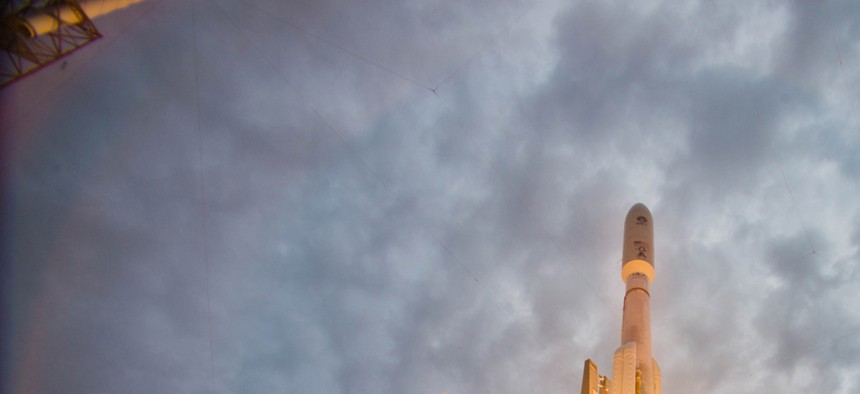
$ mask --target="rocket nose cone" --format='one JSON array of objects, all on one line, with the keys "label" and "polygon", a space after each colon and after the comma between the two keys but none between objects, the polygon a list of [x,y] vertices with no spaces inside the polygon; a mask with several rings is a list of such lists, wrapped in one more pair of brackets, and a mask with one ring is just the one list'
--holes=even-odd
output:
[{"label": "rocket nose cone", "polygon": [[626,230],[631,226],[635,224],[642,226],[648,227],[650,228],[653,223],[651,213],[645,205],[640,202],[630,208],[627,212],[627,216],[624,220],[624,226]]},{"label": "rocket nose cone", "polygon": [[625,220],[627,223],[631,223],[631,221],[636,221],[650,223],[652,220],[652,216],[649,210],[645,205],[641,203],[637,203],[631,207],[629,211]]},{"label": "rocket nose cone", "polygon": [[649,213],[650,215],[650,212],[646,206],[642,203],[636,203],[630,208],[629,212],[638,211],[644,211]]}]

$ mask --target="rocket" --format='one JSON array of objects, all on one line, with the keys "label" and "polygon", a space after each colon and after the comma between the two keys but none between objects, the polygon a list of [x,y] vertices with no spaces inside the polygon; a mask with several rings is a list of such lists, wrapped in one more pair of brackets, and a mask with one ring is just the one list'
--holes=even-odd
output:
[{"label": "rocket", "polygon": [[598,375],[597,367],[590,359],[586,361],[583,375],[582,394],[661,394],[661,379],[659,367],[652,354],[652,348],[650,322],[650,285],[654,279],[654,252],[653,217],[646,206],[638,202],[628,211],[624,225],[621,276],[626,285],[626,291],[624,299],[620,346],[615,352],[613,358],[612,377]]}]

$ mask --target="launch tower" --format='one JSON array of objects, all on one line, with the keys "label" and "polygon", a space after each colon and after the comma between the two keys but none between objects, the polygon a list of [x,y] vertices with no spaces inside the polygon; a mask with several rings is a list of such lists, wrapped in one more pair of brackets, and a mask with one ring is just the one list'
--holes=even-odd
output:
[{"label": "launch tower", "polygon": [[138,2],[143,0],[8,0],[0,3],[0,51],[4,52],[0,59],[0,88],[10,84],[47,66],[101,37],[91,19]]}]

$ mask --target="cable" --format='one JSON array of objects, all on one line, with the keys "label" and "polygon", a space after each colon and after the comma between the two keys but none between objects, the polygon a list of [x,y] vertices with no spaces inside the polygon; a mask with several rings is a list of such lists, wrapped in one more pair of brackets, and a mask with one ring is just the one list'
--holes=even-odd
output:
[{"label": "cable", "polygon": [[234,0],[270,17],[280,21],[305,35],[344,52],[357,59],[404,80],[424,89],[432,90],[431,88],[397,71],[385,66],[332,41],[317,35],[302,27],[284,18],[264,9],[258,7],[243,0]]},{"label": "cable", "polygon": [[[845,64],[841,48],[838,44],[838,42],[834,42],[834,48],[836,52],[847,93],[851,91],[850,86],[851,86],[845,70]],[[834,26],[833,19],[829,11],[829,7],[826,0],[821,1],[823,7],[825,8],[824,12],[828,20],[828,26]],[[857,118],[857,109],[858,105],[855,99],[851,110],[852,116],[856,126],[860,127],[860,123]]]},{"label": "cable", "polygon": [[309,101],[280,71],[262,52],[244,31],[229,18],[223,8],[219,5],[217,1],[212,0],[221,11],[226,19],[247,39],[256,50],[258,54],[289,87],[295,92],[297,96],[314,114],[324,125],[347,149],[354,158],[359,161],[362,167],[375,178],[398,203],[407,210],[410,214],[424,229],[443,249],[448,254],[453,257],[456,261],[476,283],[481,283],[478,277],[460,260],[444,244],[414,212],[391,187],[364,159],[341,133],[335,129],[317,109]]},{"label": "cable", "polygon": [[500,31],[488,39],[481,48],[475,52],[464,61],[454,68],[443,80],[430,90],[435,94],[438,89],[445,84],[457,73],[468,65],[475,58],[486,50],[498,36],[506,32],[511,26],[534,8],[538,4],[535,2],[530,5],[516,17],[505,25]]},{"label": "cable", "polygon": [[[808,244],[813,255],[817,254],[816,250],[806,224],[797,206],[797,203],[792,191],[788,184],[780,159],[777,156],[774,161],[776,162],[785,188],[789,196],[793,208],[796,213],[806,237]],[[723,20],[719,17],[718,7],[715,0],[710,0],[711,3],[715,11],[714,13],[717,17],[718,24],[723,33],[724,37],[729,38],[728,30]],[[734,52],[734,48],[730,45],[729,47],[734,56],[738,56]],[[748,82],[746,85],[747,90],[751,89]]]},{"label": "cable", "polygon": [[[70,72],[68,77],[57,84],[39,99],[31,107],[24,111],[20,118],[26,119],[30,117],[31,113],[45,104],[49,97],[56,97],[56,93],[60,88],[65,86],[77,75],[104,50],[110,46],[134,27],[138,25],[147,18],[156,7],[161,4],[162,0],[157,0],[151,5],[134,18],[133,22],[128,24],[120,33],[107,39],[103,39],[93,42],[93,55],[82,61],[80,65],[74,71]],[[36,126],[34,125],[22,134],[28,134]],[[104,45],[96,45],[99,41],[104,42]],[[17,126],[11,127],[10,125],[9,130]],[[21,124],[25,122],[17,122]],[[32,74],[28,76],[32,77]],[[20,83],[21,81],[15,82]]]},{"label": "cable", "polygon": [[[851,337],[860,334],[860,331],[853,331],[846,334],[824,341],[822,341],[817,344],[812,345],[803,350],[798,353],[804,355],[831,345],[835,343]],[[746,378],[760,374],[766,371],[762,370],[755,370],[745,374],[737,375],[732,378],[735,380],[743,378]]]},{"label": "cable", "polygon": [[812,241],[811,237],[806,224],[798,208],[797,207],[797,203],[793,193],[789,186],[779,158],[775,160],[778,166],[784,186],[788,193],[794,209],[800,222],[806,237],[808,243],[811,250],[811,255],[818,255]]},{"label": "cable", "polygon": [[[806,239],[811,251],[810,255],[817,257],[817,252],[813,243],[811,235],[798,207],[797,201],[792,190],[789,186],[781,161],[779,157],[775,157],[775,161],[777,165],[783,185],[789,195],[789,199],[802,227]],[[859,333],[855,331],[823,342],[819,342],[819,344],[810,346],[798,353],[800,354],[807,354],[842,340],[858,334]],[[847,85],[847,78],[845,75],[844,64],[839,46],[835,46],[840,66]],[[755,370],[746,374],[734,376],[734,379],[744,379],[765,372],[761,370]],[[755,350],[757,352],[763,349],[766,343],[762,342]],[[721,27],[724,31],[724,35],[728,36],[725,26],[721,22]],[[826,0],[822,0],[823,7],[826,7]],[[712,0],[713,7],[717,8],[716,3]],[[748,83],[746,87],[748,91],[750,87]],[[733,52],[734,47],[730,47]],[[829,18],[829,14],[825,12]],[[730,294],[725,294],[723,297]]]},{"label": "cable", "polygon": [[191,0],[192,14],[193,45],[194,49],[194,71],[195,117],[195,124],[198,146],[198,153],[197,157],[199,174],[198,190],[201,206],[202,222],[200,230],[202,237],[202,241],[201,246],[205,277],[205,283],[207,307],[208,337],[208,346],[210,370],[210,392],[214,392],[215,385],[214,360],[212,342],[212,320],[210,286],[210,276],[208,260],[208,239],[207,234],[208,212],[208,202],[206,197],[206,193],[203,160],[203,139],[200,124],[199,81],[199,73],[196,16],[195,0]]},{"label": "cable", "polygon": [[[582,278],[586,285],[597,298],[607,311],[612,312],[609,304],[600,294],[587,278],[578,265],[573,263],[573,260],[556,239],[551,234],[539,219],[538,222],[539,226],[544,234],[561,253],[566,261],[574,268],[578,275]],[[511,185],[501,173],[467,128],[462,125],[456,117],[452,117],[460,129],[471,141],[480,154],[485,156],[489,165],[498,178],[504,183],[512,195],[516,196],[518,202],[524,206],[528,213],[531,209],[516,192]],[[546,344],[529,331],[530,335],[539,346],[546,348]],[[447,103],[436,94],[436,98],[439,100],[449,113],[453,113]],[[568,377],[572,375],[567,373],[562,376]],[[566,379],[572,384],[577,383]]]},{"label": "cable", "polygon": [[[513,319],[518,320],[511,311],[509,305],[500,303],[498,295],[489,287],[480,281],[478,277],[430,228],[415,212],[373,168],[367,162],[338,130],[333,127],[319,111],[289,80],[263,53],[244,31],[229,17],[224,9],[220,6],[216,0],[211,0],[224,15],[224,16],[245,39],[251,43],[257,53],[290,88],[294,91],[297,96],[315,115],[325,126],[347,149],[366,171],[374,177],[384,188],[410,215],[441,248],[447,255],[457,263],[464,272],[480,286],[482,290],[489,294],[496,303],[503,306],[503,310]],[[538,345],[546,348],[545,344],[530,330],[526,330],[530,338]]]},{"label": "cable", "polygon": [[[467,128],[463,126],[456,117],[452,117],[464,135],[472,142],[479,154],[483,155],[492,170],[505,186],[516,198],[519,203],[524,206],[528,213],[532,208],[525,202],[493,163],[491,159]],[[578,265],[573,263],[573,259],[568,253],[552,235],[541,221],[537,221],[542,232],[561,253],[567,262],[574,268],[578,275],[582,278],[586,285],[599,300],[606,310],[612,312],[609,304],[600,294],[587,278]],[[453,112],[446,102],[437,95],[437,97],[450,114]]]},{"label": "cable", "polygon": [[301,32],[307,36],[340,50],[362,61],[397,77],[429,91],[436,95],[438,89],[448,82],[453,76],[468,65],[475,58],[489,47],[499,34],[503,34],[516,22],[532,10],[538,4],[535,2],[528,6],[512,20],[504,26],[502,30],[486,41],[482,47],[476,51],[445,76],[442,81],[434,87],[431,87],[405,75],[402,73],[385,66],[332,41],[315,34],[304,28],[288,20],[269,11],[249,3],[244,0],[234,0],[270,17],[280,21],[290,27]]}]

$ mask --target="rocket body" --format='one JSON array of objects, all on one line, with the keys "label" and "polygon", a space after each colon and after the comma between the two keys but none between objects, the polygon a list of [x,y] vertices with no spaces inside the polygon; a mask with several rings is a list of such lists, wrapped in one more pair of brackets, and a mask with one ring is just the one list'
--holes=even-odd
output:
[{"label": "rocket body", "polygon": [[[653,218],[647,207],[640,203],[633,206],[629,211],[625,220],[622,265],[622,278],[626,285],[626,293],[624,299],[621,336],[621,348],[635,348],[635,375],[640,389],[639,394],[654,394],[657,389],[654,386],[653,364],[650,322],[650,294],[649,285],[654,280],[653,227]],[[631,373],[622,373],[623,377],[619,383],[620,386],[628,386],[626,377]],[[633,394],[637,391],[618,390],[614,393]],[[634,387],[638,384],[634,381]]]},{"label": "rocket body", "polygon": [[[620,346],[614,353],[611,379],[597,375],[596,366],[584,371],[592,376],[583,376],[583,394],[607,393],[612,394],[661,394],[661,380],[659,368],[652,354],[652,348],[650,322],[650,286],[655,276],[654,257],[653,217],[647,207],[640,203],[633,206],[625,218],[622,265],[622,279],[626,285],[626,291],[624,299]],[[597,380],[597,385],[586,385],[586,377],[589,382]],[[594,365],[588,359],[586,365]]]}]

